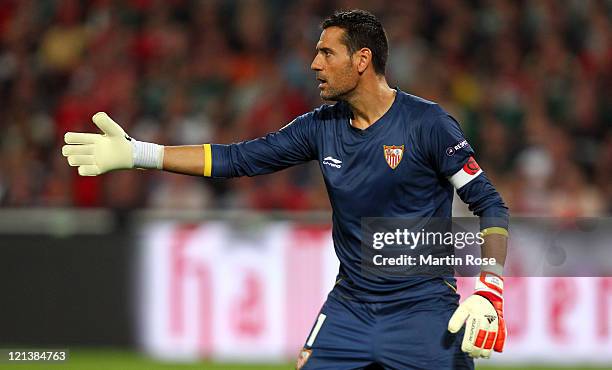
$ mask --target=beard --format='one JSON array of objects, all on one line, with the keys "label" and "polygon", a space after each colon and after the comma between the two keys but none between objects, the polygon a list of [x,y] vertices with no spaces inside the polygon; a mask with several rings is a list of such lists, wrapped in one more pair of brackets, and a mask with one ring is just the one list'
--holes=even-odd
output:
[{"label": "beard", "polygon": [[323,100],[330,101],[339,101],[346,100],[357,86],[358,82],[358,76],[354,75],[351,64],[349,62],[341,72],[336,74],[336,76],[332,84],[328,79],[324,85],[324,88],[320,90],[320,96]]},{"label": "beard", "polygon": [[320,90],[320,97],[324,100],[329,101],[333,101],[335,102],[345,100],[350,94],[354,90],[355,86],[346,84],[336,87],[329,86],[329,83],[326,83],[325,89]]}]

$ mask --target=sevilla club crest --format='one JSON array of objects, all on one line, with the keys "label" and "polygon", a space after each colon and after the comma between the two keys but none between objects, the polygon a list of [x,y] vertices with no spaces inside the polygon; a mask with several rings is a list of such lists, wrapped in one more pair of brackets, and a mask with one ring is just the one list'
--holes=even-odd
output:
[{"label": "sevilla club crest", "polygon": [[404,149],[404,145],[398,146],[388,146],[384,145],[384,151],[385,159],[388,165],[393,169],[397,167],[401,161],[403,157]]}]

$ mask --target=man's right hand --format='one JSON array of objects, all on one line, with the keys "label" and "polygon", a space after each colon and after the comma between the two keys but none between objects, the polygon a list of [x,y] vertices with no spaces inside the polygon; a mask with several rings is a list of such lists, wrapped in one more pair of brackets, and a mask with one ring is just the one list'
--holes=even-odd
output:
[{"label": "man's right hand", "polygon": [[63,146],[62,153],[68,160],[69,166],[78,166],[78,173],[82,176],[96,176],[111,171],[121,169],[129,169],[134,167],[133,145],[132,140],[119,125],[115,122],[104,112],[99,112],[92,117],[92,121],[104,134],[85,133],[69,132],[65,134],[64,138],[66,145]]}]

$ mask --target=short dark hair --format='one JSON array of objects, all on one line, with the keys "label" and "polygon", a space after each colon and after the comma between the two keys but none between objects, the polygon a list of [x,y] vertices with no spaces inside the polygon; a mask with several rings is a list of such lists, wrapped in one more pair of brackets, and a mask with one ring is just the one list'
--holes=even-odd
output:
[{"label": "short dark hair", "polygon": [[369,48],[372,52],[372,60],[375,72],[384,75],[388,56],[388,40],[384,28],[378,19],[371,13],[365,10],[353,9],[355,10],[337,11],[326,19],[321,24],[321,28],[337,27],[342,28],[345,32],[343,41],[351,54],[362,48]]}]

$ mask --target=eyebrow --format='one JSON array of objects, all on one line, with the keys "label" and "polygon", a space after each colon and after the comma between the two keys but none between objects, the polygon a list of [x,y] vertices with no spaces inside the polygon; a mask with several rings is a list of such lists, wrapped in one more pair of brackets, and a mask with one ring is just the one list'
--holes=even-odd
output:
[{"label": "eyebrow", "polygon": [[319,51],[326,52],[332,52],[334,51],[330,48],[326,47],[316,47],[316,51],[319,52]]}]

